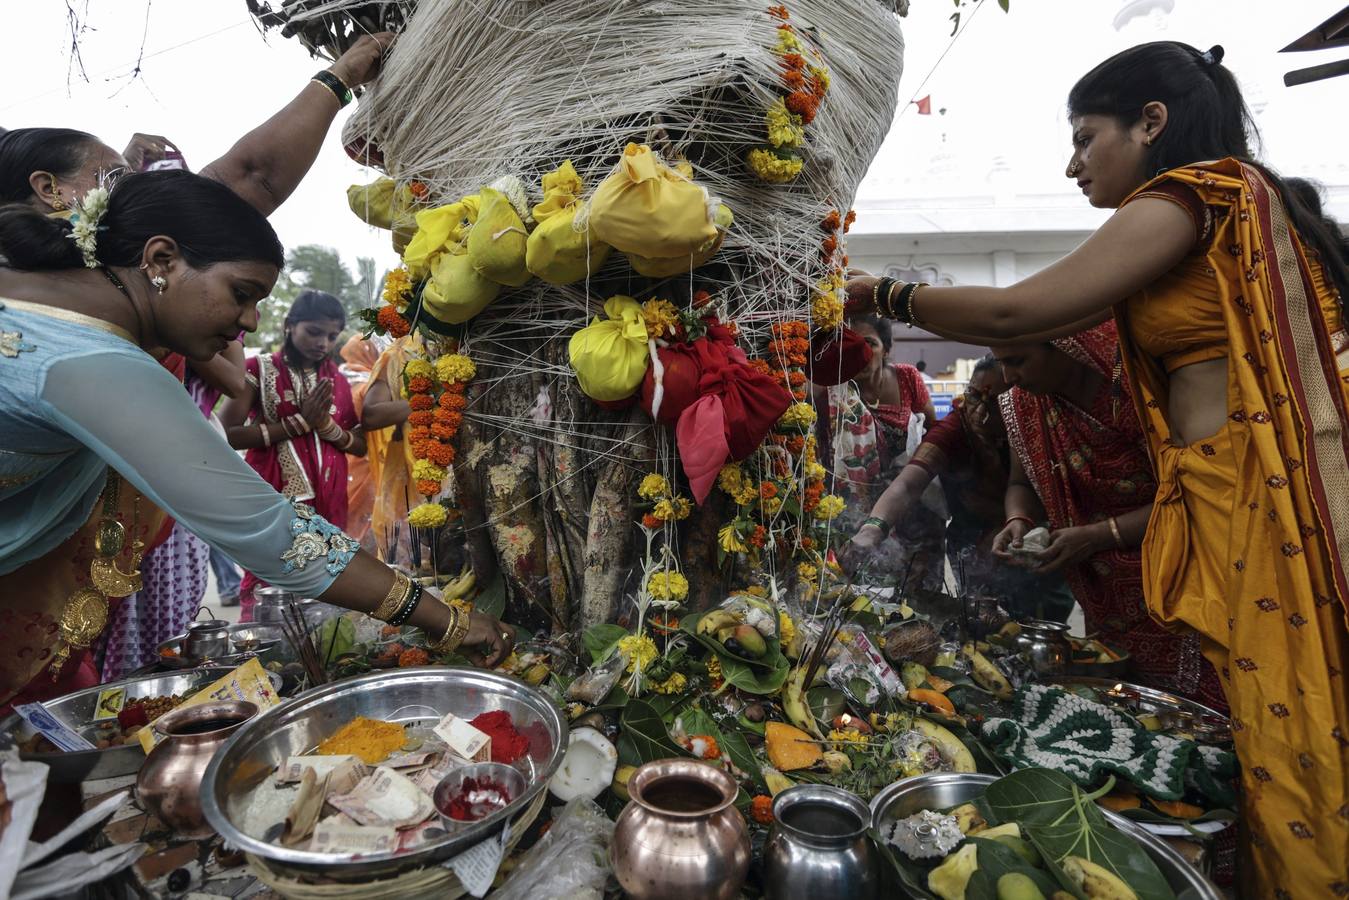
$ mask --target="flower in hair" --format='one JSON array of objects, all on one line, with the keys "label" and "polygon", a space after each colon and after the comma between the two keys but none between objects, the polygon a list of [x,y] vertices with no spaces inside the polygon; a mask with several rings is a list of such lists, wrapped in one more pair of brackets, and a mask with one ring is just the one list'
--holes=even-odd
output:
[{"label": "flower in hair", "polygon": [[73,230],[70,236],[82,253],[85,267],[93,269],[99,266],[96,254],[96,236],[100,228],[99,223],[106,214],[108,209],[109,191],[103,187],[98,187],[89,191],[82,200],[76,203],[70,220],[73,226]]}]

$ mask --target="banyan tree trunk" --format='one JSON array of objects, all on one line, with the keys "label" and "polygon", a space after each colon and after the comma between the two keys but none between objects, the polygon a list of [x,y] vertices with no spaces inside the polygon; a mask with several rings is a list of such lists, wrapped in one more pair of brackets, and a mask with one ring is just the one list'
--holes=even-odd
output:
[{"label": "banyan tree trunk", "polygon": [[[666,158],[691,162],[695,181],[734,212],[734,225],[710,265],[665,280],[641,277],[618,251],[586,281],[559,288],[535,280],[507,289],[467,326],[464,348],[479,366],[462,432],[455,476],[472,558],[481,578],[498,566],[507,585],[508,618],[531,629],[560,631],[617,618],[637,586],[642,541],[635,489],[647,472],[680,473],[674,438],[638,405],[622,411],[602,410],[581,394],[567,363],[567,340],[616,293],[688,307],[695,291],[708,290],[739,329],[741,346],[752,354],[766,342],[771,324],[810,317],[811,290],[837,263],[822,258],[820,222],[833,210],[845,211],[894,117],[903,45],[892,0],[786,0],[784,5],[733,0],[290,0],[275,14],[248,0],[264,25],[281,25],[315,51],[335,53],[361,32],[392,25],[402,30],[398,42],[344,130],[346,145],[377,148],[379,164],[398,182],[419,181],[436,204],[451,203],[509,175],[521,179],[537,204],[541,177],[569,159],[590,191],[613,170],[627,142],[648,142]],[[767,184],[746,165],[748,151],[766,142],[766,110],[784,97],[784,57],[776,51],[786,13],[812,64],[828,69],[830,85],[800,149],[804,169],[791,184]],[[716,490],[670,537],[692,590],[688,606],[702,608],[719,601],[736,577],[718,565],[717,532],[732,511]]]}]

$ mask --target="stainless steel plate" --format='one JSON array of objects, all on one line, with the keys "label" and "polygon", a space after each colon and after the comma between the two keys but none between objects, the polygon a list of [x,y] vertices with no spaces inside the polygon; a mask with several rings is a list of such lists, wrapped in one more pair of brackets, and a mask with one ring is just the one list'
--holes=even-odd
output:
[{"label": "stainless steel plate", "polygon": [[355,856],[287,848],[264,840],[262,833],[249,833],[249,813],[260,791],[273,791],[272,775],[276,767],[290,756],[306,754],[358,715],[420,728],[435,724],[446,712],[470,719],[486,711],[505,710],[530,742],[528,754],[514,764],[525,777],[527,788],[508,808],[511,816],[527,807],[543,789],[560,764],[566,747],[567,726],[559,710],[541,693],[514,678],[479,669],[444,667],[421,667],[377,672],[315,688],[252,720],[238,730],[208,765],[201,787],[201,803],[207,819],[230,845],[265,860],[273,870],[295,876],[320,874],[329,879],[358,881],[412,867],[436,864],[459,853],[501,829],[500,822],[475,823],[408,852]]},{"label": "stainless steel plate", "polygon": [[[1067,688],[1084,687],[1093,689],[1106,705],[1120,705],[1135,713],[1157,713],[1165,726],[1193,732],[1199,741],[1206,743],[1225,744],[1231,741],[1230,721],[1228,717],[1202,704],[1165,691],[1115,679],[1074,675],[1045,677],[1042,682]],[[1117,688],[1137,698],[1113,698],[1107,693]]]},{"label": "stainless steel plate", "polygon": [[[232,667],[205,667],[172,674],[157,674],[100,685],[72,693],[43,704],[55,718],[86,737],[97,728],[92,722],[99,693],[114,688],[124,688],[127,700],[172,695],[190,696],[232,671]],[[48,780],[55,783],[73,783],[136,774],[147,756],[137,742],[129,745],[98,750],[33,754],[21,754],[21,758],[42,762],[50,767]],[[16,714],[0,722],[0,747],[10,747],[32,736],[33,730]]]},{"label": "stainless steel plate", "polygon": [[[167,668],[191,668],[206,664],[236,667],[255,654],[265,664],[274,661],[287,662],[294,654],[288,654],[283,631],[279,626],[254,623],[236,623],[228,627],[232,653],[209,660],[195,660],[182,656],[186,634],[181,634],[158,644],[158,663]],[[164,652],[170,650],[177,655],[163,656]]]},{"label": "stainless steel plate", "polygon": [[[884,823],[911,815],[925,809],[945,809],[973,799],[981,794],[997,777],[992,775],[955,773],[942,773],[914,777],[891,784],[875,796],[871,802],[873,828],[879,829]],[[1187,900],[1223,900],[1223,896],[1216,887],[1167,844],[1132,822],[1108,810],[1100,809],[1108,821],[1120,831],[1137,841],[1154,861],[1174,892]]]}]

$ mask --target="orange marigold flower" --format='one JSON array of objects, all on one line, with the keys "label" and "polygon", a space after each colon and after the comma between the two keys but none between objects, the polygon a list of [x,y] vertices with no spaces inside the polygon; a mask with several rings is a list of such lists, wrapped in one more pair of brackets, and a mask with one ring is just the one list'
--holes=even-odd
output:
[{"label": "orange marigold flower", "polygon": [[416,489],[418,493],[428,498],[433,496],[439,492],[441,487],[440,483],[432,480],[424,479],[416,481]]},{"label": "orange marigold flower", "polygon": [[809,79],[809,89],[811,94],[816,98],[817,102],[823,99],[827,92],[827,87],[822,80],[816,76],[812,75]]},{"label": "orange marigold flower", "polygon": [[408,419],[409,424],[415,427],[428,427],[432,424],[433,418],[433,412],[424,410],[410,412]]},{"label": "orange marigold flower", "polygon": [[398,658],[398,667],[410,667],[423,666],[428,664],[430,660],[429,655],[426,650],[419,648],[409,648],[401,653]]},{"label": "orange marigold flower", "polygon": [[457,411],[439,409],[435,411],[436,421],[447,425],[457,431],[462,424],[463,418],[463,414]]},{"label": "orange marigold flower", "polygon": [[783,65],[787,68],[795,70],[801,70],[805,68],[806,63],[804,57],[796,53],[782,54],[782,59]]},{"label": "orange marigold flower", "polygon": [[433,463],[442,467],[448,467],[453,463],[455,456],[455,448],[448,444],[434,442],[428,449],[426,458]]},{"label": "orange marigold flower", "polygon": [[772,481],[763,481],[760,486],[760,496],[764,499],[770,499],[777,496],[778,492],[777,486]]},{"label": "orange marigold flower", "polygon": [[835,253],[838,247],[838,242],[836,236],[830,235],[825,238],[822,242],[822,249],[825,256],[830,257]]},{"label": "orange marigold flower", "polygon": [[409,404],[412,410],[430,410],[434,405],[434,400],[429,394],[415,394],[409,397]]},{"label": "orange marigold flower", "polygon": [[[799,402],[804,402],[808,396],[804,390],[797,390],[792,392],[793,398]],[[804,360],[800,363],[804,365]]]},{"label": "orange marigold flower", "polygon": [[749,360],[749,366],[759,372],[766,375],[771,375],[773,371],[772,367],[765,360],[756,358]]},{"label": "orange marigold flower", "polygon": [[789,12],[785,6],[786,5],[776,5],[768,7],[768,13],[772,16],[786,21],[790,16]]},{"label": "orange marigold flower", "polygon": [[807,498],[802,505],[803,512],[807,514],[812,513],[818,506],[820,502],[818,498]]},{"label": "orange marigold flower", "polygon": [[432,436],[430,431],[429,426],[414,426],[409,430],[408,437],[409,442],[415,445],[419,441],[429,440]]},{"label": "orange marigold flower", "polygon": [[836,232],[840,227],[840,216],[838,210],[831,211],[822,221],[821,226],[822,230],[828,233]]},{"label": "orange marigold flower", "polygon": [[454,437],[456,429],[442,423],[437,422],[432,425],[430,430],[433,437],[443,441],[448,441]]},{"label": "orange marigold flower", "polygon": [[783,71],[781,79],[784,85],[791,90],[797,90],[805,87],[805,78],[799,69],[788,68]]},{"label": "orange marigold flower", "polygon": [[448,392],[461,395],[465,393],[466,387],[466,383],[462,382],[455,382],[445,386],[445,390]]},{"label": "orange marigold flower", "polygon": [[802,537],[800,540],[800,547],[804,550],[810,550],[816,545],[813,539],[809,537]]},{"label": "orange marigold flower", "polygon": [[706,290],[698,290],[693,295],[692,300],[694,308],[699,308],[707,304],[711,298],[710,292]]},{"label": "orange marigold flower", "polygon": [[441,408],[447,410],[461,411],[466,408],[466,399],[461,392],[454,392],[447,390],[440,397],[438,403]]},{"label": "orange marigold flower", "polygon": [[430,393],[433,386],[430,378],[423,376],[417,376],[409,379],[408,384],[408,392],[411,394],[423,394]]},{"label": "orange marigold flower", "polygon": [[711,735],[697,734],[688,737],[685,741],[685,746],[695,757],[705,760],[714,760],[720,758],[721,752],[715,737]]},{"label": "orange marigold flower", "polygon": [[780,456],[776,456],[773,461],[774,474],[779,477],[785,478],[789,475],[790,471],[787,460]]},{"label": "orange marigold flower", "polygon": [[841,263],[841,267],[846,270],[849,266],[849,257],[846,253],[842,258]]},{"label": "orange marigold flower", "polygon": [[794,455],[800,455],[804,449],[804,438],[800,435],[793,435],[787,439],[786,446],[787,450]]},{"label": "orange marigold flower", "polygon": [[765,795],[758,795],[753,798],[751,804],[751,816],[756,823],[767,825],[771,824],[774,819],[772,811],[773,800],[771,796]]},{"label": "orange marigold flower", "polygon": [[794,387],[798,387],[804,385],[806,381],[806,377],[804,373],[798,370],[794,370],[788,374],[788,383]]},{"label": "orange marigold flower", "polygon": [[756,525],[749,538],[749,542],[757,548],[763,548],[765,544],[767,532],[763,525]]},{"label": "orange marigold flower", "polygon": [[672,633],[679,629],[680,619],[672,615],[667,615],[663,616],[657,613],[651,620],[652,627],[658,632],[665,633]]},{"label": "orange marigold flower", "polygon": [[643,515],[641,522],[642,526],[649,529],[655,530],[663,527],[663,520],[648,512]]},{"label": "orange marigold flower", "polygon": [[386,332],[391,336],[396,338],[405,336],[410,333],[410,327],[406,319],[393,306],[385,305],[378,310],[376,320],[378,327]]},{"label": "orange marigold flower", "polygon": [[856,221],[856,214],[855,210],[850,209],[846,215],[844,222],[844,229],[846,233]]}]

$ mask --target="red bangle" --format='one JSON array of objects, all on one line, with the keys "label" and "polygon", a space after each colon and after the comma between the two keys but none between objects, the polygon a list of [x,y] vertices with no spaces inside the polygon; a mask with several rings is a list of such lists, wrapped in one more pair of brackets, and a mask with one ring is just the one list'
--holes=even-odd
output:
[{"label": "red bangle", "polygon": [[1029,517],[1024,515],[1014,515],[1009,517],[1004,521],[1003,526],[1004,528],[1014,522],[1021,521],[1033,527],[1036,525],[1035,521]]}]

